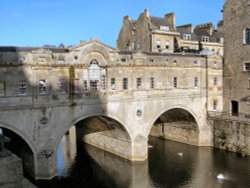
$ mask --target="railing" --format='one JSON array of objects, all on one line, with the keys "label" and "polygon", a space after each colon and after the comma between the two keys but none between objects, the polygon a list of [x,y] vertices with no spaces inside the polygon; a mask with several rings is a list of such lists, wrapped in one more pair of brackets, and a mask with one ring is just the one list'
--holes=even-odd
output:
[{"label": "railing", "polygon": [[235,114],[224,112],[208,111],[207,117],[210,119],[224,120],[235,121],[246,123],[250,123],[250,114],[236,113]]}]

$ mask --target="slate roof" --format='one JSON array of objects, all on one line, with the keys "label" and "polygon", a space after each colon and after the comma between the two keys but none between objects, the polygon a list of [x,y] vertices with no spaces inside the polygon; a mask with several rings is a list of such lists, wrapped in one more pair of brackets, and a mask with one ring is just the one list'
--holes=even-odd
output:
[{"label": "slate roof", "polygon": [[161,25],[162,26],[167,26],[171,29],[170,30],[174,29],[170,26],[172,25],[164,18],[157,17],[153,16],[150,16],[150,21],[154,29],[159,29]]}]

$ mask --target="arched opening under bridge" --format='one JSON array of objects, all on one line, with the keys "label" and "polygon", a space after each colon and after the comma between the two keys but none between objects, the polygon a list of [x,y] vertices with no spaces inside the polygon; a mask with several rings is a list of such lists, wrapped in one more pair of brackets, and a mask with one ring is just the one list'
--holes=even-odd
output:
[{"label": "arched opening under bridge", "polygon": [[65,177],[76,176],[70,172],[74,172],[76,166],[79,162],[80,157],[83,153],[89,157],[93,160],[97,162],[96,156],[95,156],[90,148],[94,146],[95,147],[105,151],[119,156],[123,158],[129,159],[131,156],[131,142],[130,137],[123,125],[116,120],[112,118],[104,116],[99,115],[95,115],[80,120],[70,126],[70,127],[61,138],[60,143],[57,150],[57,164],[58,176]]},{"label": "arched opening under bridge", "polygon": [[194,145],[198,145],[199,137],[199,127],[197,122],[193,114],[186,110],[181,108],[174,108],[166,111],[159,116],[154,123],[149,134],[149,136],[159,137],[165,139],[181,142],[187,144]]},{"label": "arched opening under bridge", "polygon": [[24,172],[25,175],[32,176],[34,177],[35,171],[34,153],[33,152],[31,148],[28,144],[23,137],[22,137],[17,133],[9,129],[2,127],[0,127],[0,128],[2,131],[3,135],[4,135],[11,139],[11,142],[5,143],[4,147],[17,156],[21,159],[22,159],[22,164]]}]

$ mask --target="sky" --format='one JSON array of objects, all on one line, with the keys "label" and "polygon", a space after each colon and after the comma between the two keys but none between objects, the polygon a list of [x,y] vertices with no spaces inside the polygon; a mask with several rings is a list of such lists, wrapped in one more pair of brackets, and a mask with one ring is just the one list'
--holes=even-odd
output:
[{"label": "sky", "polygon": [[176,26],[190,23],[194,25],[205,23],[212,22],[216,25],[223,17],[221,12],[225,0],[87,0],[0,0],[0,46],[29,46],[38,47],[48,44],[57,46],[63,43],[65,45],[78,45],[80,41],[88,41],[92,38],[97,38],[102,42],[112,47],[116,47],[116,41],[121,28],[124,16],[129,15],[132,19],[136,20],[140,14],[147,8],[151,16],[164,17],[165,14],[173,12],[176,14]]}]

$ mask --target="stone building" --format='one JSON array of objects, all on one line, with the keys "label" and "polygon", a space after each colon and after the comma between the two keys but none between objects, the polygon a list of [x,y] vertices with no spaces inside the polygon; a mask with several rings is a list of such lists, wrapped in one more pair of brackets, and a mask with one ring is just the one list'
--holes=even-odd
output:
[{"label": "stone building", "polygon": [[[20,144],[20,154],[26,170],[35,177],[39,179],[45,179],[53,177],[56,173],[57,158],[55,154],[61,139],[65,133],[72,125],[84,122],[84,126],[76,126],[77,138],[91,145],[133,161],[144,161],[147,157],[147,145],[148,135],[154,135],[196,146],[213,146],[211,124],[206,119],[208,111],[222,112],[222,58],[217,54],[204,55],[197,53],[164,53],[154,52],[124,51],[112,48],[95,39],[70,48],[44,48],[0,47],[0,126],[6,135],[12,137],[14,135],[13,143],[18,145],[22,141],[27,144]],[[77,136],[84,132],[84,136]],[[100,130],[99,125],[103,125]]]},{"label": "stone building", "polygon": [[222,21],[218,23],[217,30],[214,29],[214,25],[211,23],[197,25],[194,29],[192,24],[189,24],[181,26],[176,26],[176,21],[175,14],[173,13],[166,14],[163,18],[152,16],[150,15],[148,10],[146,10],[138,16],[140,17],[136,20],[132,20],[129,16],[125,16],[123,20],[123,25],[120,32],[117,42],[117,47],[122,50],[137,50],[149,52],[174,53],[172,52],[195,52],[197,53],[205,49],[209,49],[218,55],[223,56],[223,35],[222,31],[223,23]]},{"label": "stone building", "polygon": [[239,0],[235,1],[229,0],[224,4],[224,28],[226,32],[224,33],[225,39],[224,50],[225,48],[225,53],[224,60],[225,58],[224,71],[224,86],[223,90],[224,94],[224,111],[233,115],[237,115],[242,113],[250,117],[250,53],[249,55],[250,49],[250,0]]},{"label": "stone building", "polygon": [[214,124],[214,146],[218,148],[229,150],[235,152],[242,153],[243,155],[250,154],[250,91],[250,38],[250,0],[227,0],[224,6],[223,12],[224,16],[223,24],[225,42],[224,43],[223,91],[223,113],[215,113],[211,116]]}]

